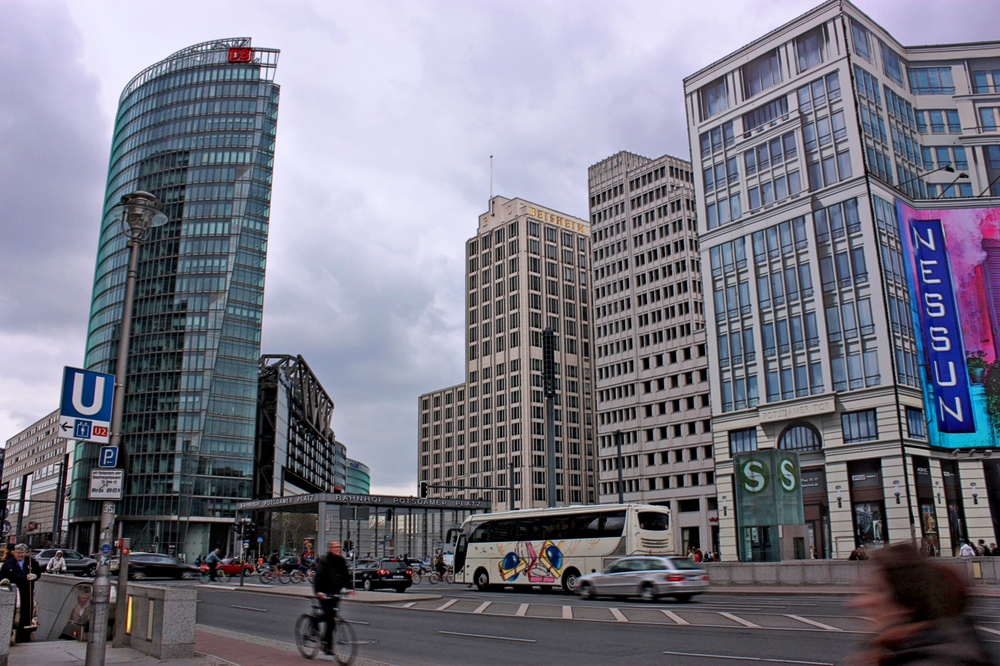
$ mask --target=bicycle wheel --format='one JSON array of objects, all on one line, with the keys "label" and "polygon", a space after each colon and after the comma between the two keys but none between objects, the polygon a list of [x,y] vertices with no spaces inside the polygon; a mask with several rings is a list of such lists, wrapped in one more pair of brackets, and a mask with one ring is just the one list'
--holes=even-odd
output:
[{"label": "bicycle wheel", "polygon": [[432,584],[436,584],[440,582],[441,578],[441,574],[435,571],[428,575],[428,581]]},{"label": "bicycle wheel", "polygon": [[445,573],[443,578],[444,582],[450,584],[454,583],[454,573],[451,571],[449,571]]},{"label": "bicycle wheel", "polygon": [[281,584],[287,584],[290,580],[290,576],[288,572],[284,571],[279,571],[277,576],[278,580]]},{"label": "bicycle wheel", "polygon": [[223,585],[227,583],[231,577],[226,574],[221,568],[216,571],[216,583]]},{"label": "bicycle wheel", "polygon": [[303,575],[301,571],[297,570],[290,573],[289,578],[291,583],[297,584],[303,582]]},{"label": "bicycle wheel", "polygon": [[335,661],[342,666],[347,666],[354,663],[357,655],[357,644],[356,633],[351,625],[338,617],[335,624],[332,649]]},{"label": "bicycle wheel", "polygon": [[261,584],[267,584],[271,583],[274,578],[273,572],[269,570],[262,570],[259,574],[258,578]]},{"label": "bicycle wheel", "polygon": [[301,655],[307,659],[313,659],[316,655],[320,648],[321,638],[319,623],[316,618],[307,614],[303,614],[297,621],[295,627],[295,640],[297,648]]},{"label": "bicycle wheel", "polygon": [[414,572],[411,577],[413,586],[414,585],[419,585],[421,581],[421,576],[418,572]]}]

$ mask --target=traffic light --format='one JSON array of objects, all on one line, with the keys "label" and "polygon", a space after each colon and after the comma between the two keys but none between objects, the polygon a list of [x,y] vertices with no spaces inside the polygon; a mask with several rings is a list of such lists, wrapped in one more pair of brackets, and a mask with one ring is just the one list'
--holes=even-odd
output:
[{"label": "traffic light", "polygon": [[428,498],[428,493],[429,485],[427,481],[420,481],[420,498]]}]

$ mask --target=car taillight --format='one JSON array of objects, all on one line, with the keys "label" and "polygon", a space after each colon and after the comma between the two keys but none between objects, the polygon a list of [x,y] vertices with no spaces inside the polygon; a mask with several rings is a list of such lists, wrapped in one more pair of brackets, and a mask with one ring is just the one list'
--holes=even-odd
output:
[{"label": "car taillight", "polygon": [[704,575],[703,577],[702,575],[702,580],[708,582],[706,581],[710,581],[710,576],[708,575]]},{"label": "car taillight", "polygon": [[407,569],[406,572],[407,575],[411,575],[412,577],[412,571],[411,569]]},{"label": "car taillight", "polygon": [[672,574],[667,576],[667,580],[670,582],[682,582],[686,579],[684,575]]},{"label": "car taillight", "polygon": [[381,576],[387,576],[389,575],[389,571],[388,570],[380,569],[377,573]]}]

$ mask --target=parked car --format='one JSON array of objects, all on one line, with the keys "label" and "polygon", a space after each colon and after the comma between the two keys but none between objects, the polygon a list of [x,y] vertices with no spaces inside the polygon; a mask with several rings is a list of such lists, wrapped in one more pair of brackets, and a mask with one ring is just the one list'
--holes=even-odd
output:
[{"label": "parked car", "polygon": [[136,580],[157,577],[164,577],[180,579],[190,579],[198,577],[200,573],[199,567],[181,562],[176,558],[168,555],[149,553],[131,553],[128,560],[129,578]]},{"label": "parked car", "polygon": [[39,563],[44,570],[57,551],[62,551],[66,565],[66,573],[81,576],[96,576],[97,561],[93,558],[86,557],[74,550],[67,549],[48,548],[34,551],[32,555]]},{"label": "parked car", "polygon": [[706,571],[687,558],[675,557],[632,556],[620,559],[607,566],[603,572],[590,573],[580,577],[576,592],[582,598],[592,598],[599,595],[614,596],[638,596],[647,601],[652,601],[660,597],[671,596],[681,602],[685,602],[708,589],[710,578]]},{"label": "parked car", "polygon": [[369,591],[381,588],[392,588],[401,593],[411,586],[413,570],[404,560],[392,558],[373,560],[362,560],[357,563],[354,576],[355,586]]},{"label": "parked car", "polygon": [[301,567],[301,558],[297,555],[289,555],[281,558],[278,565],[281,570],[289,573],[298,569]]},{"label": "parked car", "polygon": [[[228,576],[240,577],[240,560],[237,558],[225,558],[220,563],[218,567],[218,571],[222,571]],[[251,564],[243,561],[242,567],[245,572],[245,576],[250,576],[254,574],[256,568]],[[200,571],[206,573],[210,570],[207,564],[200,565]]]}]

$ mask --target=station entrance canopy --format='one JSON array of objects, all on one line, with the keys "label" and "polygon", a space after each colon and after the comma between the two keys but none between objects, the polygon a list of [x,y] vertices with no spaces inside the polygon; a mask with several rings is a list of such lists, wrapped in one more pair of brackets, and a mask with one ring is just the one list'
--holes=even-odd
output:
[{"label": "station entrance canopy", "polygon": [[374,557],[407,555],[423,559],[430,557],[438,550],[449,551],[450,531],[458,528],[469,515],[490,510],[490,502],[482,500],[446,499],[428,499],[381,495],[366,495],[335,493],[319,493],[248,501],[237,504],[237,511],[243,514],[279,512],[313,514],[317,516],[316,550],[324,553],[327,540],[337,539],[357,556],[363,557],[371,553]]}]

